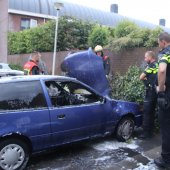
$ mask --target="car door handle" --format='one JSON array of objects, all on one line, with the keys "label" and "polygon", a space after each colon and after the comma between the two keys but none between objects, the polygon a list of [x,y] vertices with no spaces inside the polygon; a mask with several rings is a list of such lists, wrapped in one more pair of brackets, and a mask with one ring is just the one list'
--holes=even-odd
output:
[{"label": "car door handle", "polygon": [[65,114],[60,114],[62,115],[57,115],[57,118],[60,119],[65,119]]}]

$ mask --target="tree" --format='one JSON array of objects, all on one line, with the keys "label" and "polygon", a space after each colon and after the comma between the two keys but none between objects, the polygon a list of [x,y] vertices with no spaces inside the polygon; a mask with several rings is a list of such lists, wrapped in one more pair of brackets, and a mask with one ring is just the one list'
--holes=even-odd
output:
[{"label": "tree", "polygon": [[59,21],[58,39],[58,48],[61,52],[63,50],[78,49],[86,49],[88,46],[88,37],[90,32],[91,32],[93,25],[92,23],[83,21],[72,17],[64,16],[65,17],[61,17]]},{"label": "tree", "polygon": [[93,29],[90,35],[89,36],[88,40],[89,46],[91,46],[93,49],[96,45],[100,45],[103,46],[107,45],[109,36],[110,36],[110,32],[107,27],[96,25]]},{"label": "tree", "polygon": [[126,20],[124,20],[120,22],[119,23],[115,28],[114,31],[114,38],[113,36],[109,38],[109,42],[106,47],[112,51],[117,52],[122,51],[120,50],[126,49],[138,47],[155,47],[157,44],[157,38],[160,33],[160,32],[164,31],[159,27],[153,29],[143,28],[142,28],[138,26],[134,23],[130,21]]},{"label": "tree", "polygon": [[[46,23],[35,28],[25,30],[15,33],[9,33],[8,36],[8,44],[9,54],[29,53],[36,50],[43,52],[53,51],[54,47],[55,27],[55,22],[54,20]],[[88,46],[88,38],[89,34],[91,31],[94,24],[73,18],[71,17],[65,16],[59,18],[58,32],[57,51],[61,51],[73,49],[86,49]]]}]

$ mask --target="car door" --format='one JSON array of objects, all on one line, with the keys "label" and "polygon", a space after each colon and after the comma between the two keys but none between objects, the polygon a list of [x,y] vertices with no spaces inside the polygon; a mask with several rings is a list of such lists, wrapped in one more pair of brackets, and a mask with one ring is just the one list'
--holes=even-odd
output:
[{"label": "car door", "polygon": [[103,98],[90,90],[86,87],[81,84],[73,82],[60,81],[47,81],[46,84],[50,98],[52,106],[50,109],[51,124],[53,140],[54,144],[60,144],[82,139],[86,138],[103,133],[105,124],[106,114],[107,107],[103,101]]}]

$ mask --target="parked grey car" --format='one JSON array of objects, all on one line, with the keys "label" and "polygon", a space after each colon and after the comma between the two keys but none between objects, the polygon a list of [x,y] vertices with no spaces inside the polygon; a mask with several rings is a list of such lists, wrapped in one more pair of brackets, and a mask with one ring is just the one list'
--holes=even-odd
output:
[{"label": "parked grey car", "polygon": [[19,70],[15,70],[10,68],[9,64],[5,63],[0,63],[0,77],[9,76],[15,76],[20,75],[24,75],[24,72]]}]

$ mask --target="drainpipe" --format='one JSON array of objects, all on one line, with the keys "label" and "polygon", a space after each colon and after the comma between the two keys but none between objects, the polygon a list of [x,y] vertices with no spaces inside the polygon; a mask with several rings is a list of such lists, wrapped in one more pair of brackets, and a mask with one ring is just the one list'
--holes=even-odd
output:
[{"label": "drainpipe", "polygon": [[0,0],[0,62],[5,62],[6,64],[7,60],[8,50],[6,49],[8,49],[7,45],[7,41],[8,25],[8,0]]}]

